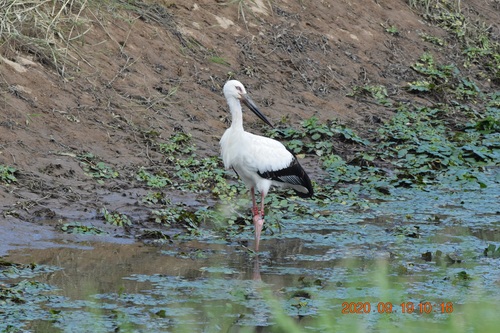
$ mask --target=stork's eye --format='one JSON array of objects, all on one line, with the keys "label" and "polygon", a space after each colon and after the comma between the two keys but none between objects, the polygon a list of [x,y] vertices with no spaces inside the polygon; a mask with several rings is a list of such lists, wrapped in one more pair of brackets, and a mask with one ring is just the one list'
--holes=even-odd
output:
[{"label": "stork's eye", "polygon": [[243,92],[241,87],[237,86],[236,85],[236,89],[241,93]]}]

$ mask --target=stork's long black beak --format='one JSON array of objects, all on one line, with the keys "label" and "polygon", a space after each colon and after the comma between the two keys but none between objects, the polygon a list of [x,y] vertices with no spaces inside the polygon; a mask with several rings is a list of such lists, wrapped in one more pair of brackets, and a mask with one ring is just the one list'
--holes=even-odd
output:
[{"label": "stork's long black beak", "polygon": [[242,96],[241,101],[255,114],[263,121],[267,124],[273,128],[275,128],[274,127],[266,117],[262,114],[253,101],[247,94],[242,94]]}]

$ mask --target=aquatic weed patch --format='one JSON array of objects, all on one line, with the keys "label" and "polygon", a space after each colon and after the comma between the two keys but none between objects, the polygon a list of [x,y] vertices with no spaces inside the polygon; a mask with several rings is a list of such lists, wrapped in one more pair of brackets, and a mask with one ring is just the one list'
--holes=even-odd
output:
[{"label": "aquatic weed patch", "polygon": [[17,332],[22,330],[28,322],[39,320],[43,320],[51,317],[51,312],[43,308],[43,304],[52,296],[49,295],[57,289],[48,284],[34,280],[37,277],[44,274],[50,274],[62,268],[36,264],[25,265],[8,262],[0,259],[0,315],[2,319],[0,322],[0,332]]},{"label": "aquatic weed patch", "polygon": [[108,211],[104,206],[101,210],[101,213],[105,222],[114,225],[122,227],[129,226],[133,223],[132,222],[128,216],[124,214],[114,211]]},{"label": "aquatic weed patch", "polygon": [[31,278],[41,274],[49,273],[60,270],[61,268],[53,266],[49,266],[40,264],[32,263],[27,265],[14,263],[0,259],[0,279],[14,279]]},{"label": "aquatic weed patch", "polygon": [[[163,262],[151,274],[122,272],[122,285],[109,289],[90,288],[82,299],[69,299],[54,287],[40,289],[49,291],[51,295],[40,297],[30,305],[31,317],[11,317],[17,328],[43,326],[63,330],[70,328],[75,332],[120,330],[134,332],[146,331],[167,332],[219,332],[223,330],[249,331],[256,326],[262,326],[271,331],[303,332],[323,330],[355,331],[397,331],[403,327],[411,331],[426,329],[447,332],[480,328],[489,333],[498,323],[492,305],[498,297],[497,278],[500,273],[498,261],[499,234],[491,231],[498,228],[498,169],[493,169],[485,173],[485,187],[473,187],[451,192],[446,186],[426,186],[425,191],[412,187],[396,187],[391,197],[364,210],[337,202],[314,208],[318,214],[313,218],[305,212],[299,220],[291,214],[287,220],[282,220],[282,235],[270,237],[269,229],[262,239],[262,252],[256,258],[238,243],[220,245],[215,239],[164,243],[162,249],[147,251],[139,261]],[[39,272],[28,279],[41,281],[42,287],[48,278],[58,281],[57,277]],[[73,285],[80,285],[78,278],[85,278],[77,272],[68,271]],[[21,310],[23,304],[12,301],[12,313]],[[109,276],[102,275],[94,278],[109,286]],[[234,235],[237,241],[250,235]]]},{"label": "aquatic weed patch", "polygon": [[466,168],[472,171],[479,172],[482,167],[489,165],[496,165],[499,160],[500,142],[486,143],[497,135],[485,135],[474,131],[474,129],[468,129],[464,132],[453,132],[446,127],[441,119],[442,109],[422,107],[411,110],[402,110],[388,123],[378,131],[383,143],[379,145],[376,153],[385,160],[390,160],[400,174],[401,180],[412,180],[411,184],[418,185],[433,182],[439,175],[458,168]]},{"label": "aquatic weed patch", "polygon": [[[498,128],[500,113],[497,94],[482,94],[482,102],[485,107],[484,112],[459,106],[440,104],[433,106],[401,105],[391,119],[385,123],[369,138],[361,138],[352,130],[336,121],[321,123],[315,116],[303,122],[301,129],[288,128],[273,130],[272,135],[288,142],[295,154],[316,154],[322,162],[322,167],[329,172],[334,183],[349,184],[363,184],[366,189],[372,188],[381,193],[389,193],[391,187],[404,186],[423,186],[447,179],[456,183],[475,183],[480,186],[484,186],[481,174],[485,167],[498,165],[500,158],[500,135]],[[338,154],[338,140],[350,146],[355,155],[348,160]]]},{"label": "aquatic weed patch", "polygon": [[64,225],[60,226],[60,228],[63,232],[71,234],[93,235],[98,235],[105,234],[106,232],[94,226],[88,226],[78,222],[74,222],[70,223],[65,223]]},{"label": "aquatic weed patch", "polygon": [[50,310],[43,309],[43,304],[51,297],[47,295],[55,289],[55,288],[47,284],[34,281],[23,280],[23,281],[5,286],[0,286],[0,304],[2,304],[0,312],[2,319],[0,323],[0,332],[21,332],[29,322],[41,320],[45,320],[52,317]]}]

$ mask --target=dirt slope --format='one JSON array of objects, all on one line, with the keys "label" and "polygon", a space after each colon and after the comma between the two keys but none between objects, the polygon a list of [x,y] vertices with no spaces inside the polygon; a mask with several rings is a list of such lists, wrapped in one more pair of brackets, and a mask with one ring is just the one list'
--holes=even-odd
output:
[{"label": "dirt slope", "polygon": [[[150,149],[148,138],[152,135],[166,139],[177,130],[192,134],[200,155],[218,155],[218,141],[229,121],[221,89],[227,79],[236,78],[244,83],[265,114],[275,123],[285,122],[294,125],[314,115],[323,120],[337,118],[364,135],[392,115],[389,109],[362,99],[347,96],[355,87],[371,84],[384,85],[392,99],[399,101],[418,98],[405,92],[402,88],[417,76],[409,67],[424,51],[431,51],[438,61],[457,58],[459,52],[452,43],[442,48],[420,38],[421,33],[441,38],[450,38],[447,31],[429,24],[403,0],[363,1],[312,1],[289,0],[271,1],[261,0],[237,2],[185,0],[138,3],[130,8],[99,5],[67,9],[77,15],[80,23],[71,33],[75,38],[67,47],[65,57],[55,65],[42,56],[11,43],[2,43],[0,67],[0,164],[18,168],[18,184],[0,185],[0,208],[3,219],[35,221],[48,218],[93,219],[100,207],[119,208],[138,221],[147,214],[136,202],[147,190],[134,178],[138,167],[161,167],[165,158]],[[91,153],[118,171],[121,176],[101,184],[85,173],[78,157],[85,153]],[[475,0],[461,6],[487,23],[498,37],[499,2]],[[195,205],[206,200],[203,196],[177,193],[172,198]],[[260,125],[256,118],[247,116],[247,127],[259,133]],[[318,170],[314,156],[308,156],[304,163],[310,170]],[[387,33],[389,27],[397,27],[397,33]],[[480,88],[487,90],[496,89],[492,86]],[[327,180],[316,177],[319,182]]]}]

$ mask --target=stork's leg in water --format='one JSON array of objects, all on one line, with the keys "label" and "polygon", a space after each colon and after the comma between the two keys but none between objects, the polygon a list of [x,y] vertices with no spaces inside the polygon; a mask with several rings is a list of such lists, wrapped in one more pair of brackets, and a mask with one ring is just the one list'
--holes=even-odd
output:
[{"label": "stork's leg in water", "polygon": [[253,222],[255,229],[255,250],[258,251],[259,249],[260,237],[264,222],[264,195],[262,192],[261,197],[261,209],[260,213],[256,203],[255,196],[255,191],[253,187],[251,190],[253,205],[252,211],[253,215]]},{"label": "stork's leg in water", "polygon": [[255,229],[255,249],[258,253],[259,249],[260,237],[264,222],[264,220],[260,215],[256,215],[253,217],[253,221]]}]

